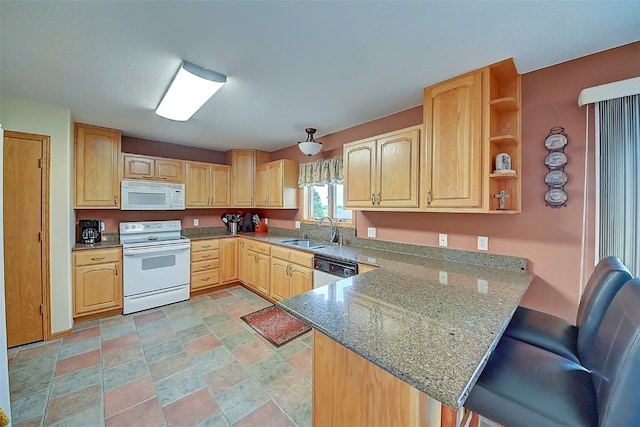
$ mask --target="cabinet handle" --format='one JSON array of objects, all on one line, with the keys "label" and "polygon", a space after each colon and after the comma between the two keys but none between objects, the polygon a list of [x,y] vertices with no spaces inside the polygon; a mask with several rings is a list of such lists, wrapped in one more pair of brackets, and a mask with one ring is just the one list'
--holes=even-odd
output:
[{"label": "cabinet handle", "polygon": [[210,246],[208,243],[207,245],[203,245],[200,247],[205,248],[209,248]]},{"label": "cabinet handle", "polygon": [[381,194],[379,192],[377,195],[377,204],[380,205],[381,198]]},{"label": "cabinet handle", "polygon": [[151,176],[144,176],[143,174],[143,178],[147,179],[151,179],[155,177]]},{"label": "cabinet handle", "polygon": [[118,276],[119,271],[118,266],[117,264],[115,267],[115,275]]},{"label": "cabinet handle", "polygon": [[91,260],[96,261],[102,260],[106,258],[104,256],[102,257],[92,257]]},{"label": "cabinet handle", "polygon": [[157,177],[157,179],[166,180],[167,180],[167,177]]},{"label": "cabinet handle", "polygon": [[428,190],[427,193],[427,206],[430,206],[431,202],[431,190]]},{"label": "cabinet handle", "polygon": [[114,205],[117,205],[117,197],[118,196],[114,195]]},{"label": "cabinet handle", "polygon": [[203,258],[210,258],[211,256],[211,254],[204,254],[200,256]]},{"label": "cabinet handle", "polygon": [[199,279],[202,281],[208,281],[212,278],[210,276],[208,277]]},{"label": "cabinet handle", "polygon": [[371,199],[372,205],[375,205],[375,193],[372,193],[371,195]]}]

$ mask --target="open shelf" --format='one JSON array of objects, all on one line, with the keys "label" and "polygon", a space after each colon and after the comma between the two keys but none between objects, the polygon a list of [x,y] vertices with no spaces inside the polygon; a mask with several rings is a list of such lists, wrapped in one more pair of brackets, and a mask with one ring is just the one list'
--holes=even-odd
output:
[{"label": "open shelf", "polygon": [[517,174],[505,174],[495,173],[491,173],[489,176],[489,178],[500,179],[518,179],[519,177],[520,176],[516,173]]},{"label": "open shelf", "polygon": [[497,144],[504,145],[518,145],[518,138],[514,135],[500,135],[496,136],[490,137],[490,142],[497,145]]},{"label": "open shelf", "polygon": [[519,108],[517,99],[514,97],[504,97],[496,99],[490,101],[490,107],[501,113],[505,112],[509,112],[518,111]]}]

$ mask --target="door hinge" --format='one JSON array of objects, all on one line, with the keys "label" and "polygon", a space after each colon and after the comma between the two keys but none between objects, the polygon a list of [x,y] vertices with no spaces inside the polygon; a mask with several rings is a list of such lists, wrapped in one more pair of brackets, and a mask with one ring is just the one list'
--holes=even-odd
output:
[{"label": "door hinge", "polygon": [[38,232],[38,241],[41,242],[42,242],[42,232]]},{"label": "door hinge", "polygon": [[40,314],[44,314],[44,309],[43,304],[40,304]]},{"label": "door hinge", "polygon": [[41,170],[42,166],[42,159],[40,159],[42,158],[38,159],[38,168],[40,168]]}]

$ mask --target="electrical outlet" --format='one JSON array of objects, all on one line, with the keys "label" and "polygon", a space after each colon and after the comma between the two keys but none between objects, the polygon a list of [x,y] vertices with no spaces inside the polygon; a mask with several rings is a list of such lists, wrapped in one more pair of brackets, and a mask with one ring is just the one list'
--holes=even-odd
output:
[{"label": "electrical outlet", "polygon": [[488,281],[483,279],[478,279],[477,282],[478,288],[478,292],[483,294],[487,294],[488,292]]},{"label": "electrical outlet", "polygon": [[301,227],[301,222],[299,221],[295,221],[295,227],[296,229],[300,229]]},{"label": "electrical outlet", "polygon": [[448,236],[449,235],[440,233],[439,236],[439,246],[443,247],[447,247],[448,245]]},{"label": "electrical outlet", "polygon": [[105,223],[104,221],[100,221],[100,230],[101,232],[105,232],[105,227],[106,229]]},{"label": "electrical outlet", "polygon": [[448,273],[444,271],[440,271],[439,274],[439,283],[443,285],[447,285],[448,283]]},{"label": "electrical outlet", "polygon": [[484,251],[488,251],[489,243],[489,238],[486,236],[478,236],[478,242],[477,249],[480,250]]},{"label": "electrical outlet", "polygon": [[372,227],[368,227],[367,230],[367,234],[369,238],[375,238],[376,236],[376,228]]},{"label": "electrical outlet", "polygon": [[268,225],[269,221],[268,218],[265,217],[264,220],[265,225]]},{"label": "electrical outlet", "polygon": [[193,221],[193,225],[195,226],[199,226],[199,220],[198,218],[194,218]]}]

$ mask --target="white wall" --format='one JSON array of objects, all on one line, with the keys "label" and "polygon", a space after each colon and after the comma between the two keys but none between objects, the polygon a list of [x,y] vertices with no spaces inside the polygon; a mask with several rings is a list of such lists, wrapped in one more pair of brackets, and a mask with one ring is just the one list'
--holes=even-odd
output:
[{"label": "white wall", "polygon": [[65,331],[72,328],[72,296],[71,251],[75,239],[72,183],[73,177],[73,127],[69,109],[2,97],[0,98],[3,130],[48,135],[51,139],[50,202],[50,239],[51,327],[53,333]]}]

